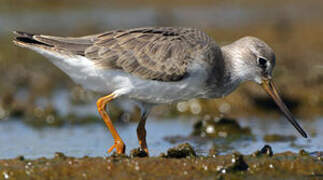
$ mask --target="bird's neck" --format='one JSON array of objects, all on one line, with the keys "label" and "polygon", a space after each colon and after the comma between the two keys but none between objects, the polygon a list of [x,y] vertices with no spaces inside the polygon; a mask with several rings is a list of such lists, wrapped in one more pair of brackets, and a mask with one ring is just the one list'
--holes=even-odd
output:
[{"label": "bird's neck", "polygon": [[221,56],[216,56],[216,59],[212,62],[214,62],[213,67],[209,76],[207,83],[206,89],[206,93],[205,97],[209,98],[213,98],[222,97],[227,95],[233,91],[242,83],[249,80],[252,80],[252,69],[248,69],[251,67],[246,60],[249,58],[244,55],[249,53],[243,48],[234,42],[230,44],[217,49],[216,55],[220,52]]},{"label": "bird's neck", "polygon": [[220,79],[214,79],[214,83],[209,83],[212,84],[211,91],[216,92],[216,95],[212,95],[215,96],[225,96],[232,92],[234,90],[243,82],[249,80],[248,67],[249,67],[243,59],[243,55],[242,57],[243,52],[240,52],[240,49],[236,47],[234,43],[221,47],[221,52],[222,56],[220,61],[222,65],[216,64],[214,67],[214,72],[220,72],[218,73],[213,73],[213,76],[220,77]]},{"label": "bird's neck", "polygon": [[234,43],[221,47],[221,49],[223,56],[225,66],[226,76],[228,76],[230,83],[241,83],[245,81],[252,80],[252,69],[249,69],[251,66],[247,64],[249,62],[245,60],[247,58],[243,55],[245,54],[245,50],[238,46]]},{"label": "bird's neck", "polygon": [[231,53],[230,45],[228,45],[220,48],[218,52],[215,54],[221,54],[221,56],[217,56],[215,60],[212,62],[214,62],[213,67],[208,80],[207,83],[206,92],[207,90],[206,97],[209,98],[215,98],[222,97],[227,95],[237,88],[240,83],[243,82],[243,74],[240,73],[241,69],[239,70],[243,65],[233,61],[233,59],[237,56]]}]

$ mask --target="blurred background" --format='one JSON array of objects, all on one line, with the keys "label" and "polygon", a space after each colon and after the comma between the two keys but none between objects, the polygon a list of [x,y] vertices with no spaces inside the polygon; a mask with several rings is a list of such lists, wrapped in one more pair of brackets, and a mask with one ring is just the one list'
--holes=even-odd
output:
[{"label": "blurred background", "polygon": [[[41,139],[48,132],[55,134],[62,133],[62,138],[66,144],[71,143],[65,138],[72,136],[77,136],[85,131],[89,134],[96,131],[83,128],[93,127],[93,122],[101,129],[104,139],[94,144],[92,149],[85,151],[78,151],[74,149],[68,152],[73,155],[98,155],[104,148],[108,148],[106,143],[112,141],[98,115],[95,103],[100,94],[86,91],[79,86],[73,83],[71,79],[42,56],[28,50],[16,47],[12,43],[13,35],[11,31],[16,30],[62,36],[78,36],[92,34],[117,29],[124,29],[145,26],[187,26],[200,28],[216,40],[219,45],[224,45],[247,35],[255,36],[267,42],[276,52],[277,62],[273,75],[280,89],[281,94],[290,109],[301,121],[314,138],[323,133],[317,128],[323,113],[323,1],[311,0],[263,1],[251,0],[247,1],[239,0],[216,1],[208,0],[157,0],[153,1],[145,0],[125,0],[121,1],[91,0],[1,0],[0,5],[0,129],[4,129],[0,138],[0,147],[11,138],[14,145],[4,149],[2,155],[12,157],[19,153],[37,157],[42,150],[37,151],[40,142],[49,142]],[[182,128],[186,132],[183,136],[191,135],[195,128],[209,123],[200,123],[210,120],[216,122],[221,117],[235,118],[242,126],[257,127],[252,129],[253,135],[262,132],[264,136],[268,133],[278,133],[288,128],[290,133],[298,137],[292,126],[280,124],[285,121],[274,103],[255,83],[245,83],[229,96],[221,99],[213,100],[192,100],[169,105],[162,105],[154,108],[150,118],[153,122],[168,119],[169,124],[151,126],[156,129],[163,127],[160,133],[178,135],[178,128]],[[135,123],[125,124],[121,122],[128,121],[137,121],[139,116],[138,109],[129,102],[122,102],[118,101],[108,107],[113,120],[119,120],[117,124],[126,137],[130,127],[132,134],[128,137],[131,141],[135,136]],[[17,152],[12,150],[19,149],[19,145],[26,147],[18,132],[23,132],[30,135],[29,149]],[[181,141],[184,137],[173,139],[162,135],[154,138],[161,140],[151,141],[151,146],[162,144],[161,139],[170,143]],[[168,129],[177,119],[181,119],[177,129]],[[52,147],[48,147],[48,152],[63,150]],[[298,148],[305,146],[298,146],[291,142],[290,146]],[[205,137],[208,131],[197,134]],[[62,127],[63,129],[51,129],[51,127]],[[188,126],[183,121],[192,122]],[[149,125],[148,121],[148,142],[149,138]],[[315,147],[323,148],[321,144]],[[72,130],[76,134],[69,134]],[[38,141],[31,141],[39,137]],[[98,150],[93,150],[96,146]],[[214,145],[213,140],[210,144]]]}]

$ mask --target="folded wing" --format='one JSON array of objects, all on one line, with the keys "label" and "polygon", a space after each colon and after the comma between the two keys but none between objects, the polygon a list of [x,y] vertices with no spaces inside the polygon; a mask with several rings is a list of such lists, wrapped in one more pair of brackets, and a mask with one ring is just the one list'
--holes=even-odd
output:
[{"label": "folded wing", "polygon": [[71,37],[59,37],[44,35],[38,35],[21,32],[17,32],[16,41],[53,50],[62,53],[69,53],[84,56],[93,61],[99,68],[110,69],[119,69],[135,75],[139,77],[152,80],[167,81],[176,81],[181,79],[186,75],[188,67],[197,56],[202,55],[212,46],[211,39],[205,33],[193,28],[182,28],[162,27],[158,28],[150,27],[138,28],[127,30],[121,30],[111,31],[99,34],[75,38]]}]

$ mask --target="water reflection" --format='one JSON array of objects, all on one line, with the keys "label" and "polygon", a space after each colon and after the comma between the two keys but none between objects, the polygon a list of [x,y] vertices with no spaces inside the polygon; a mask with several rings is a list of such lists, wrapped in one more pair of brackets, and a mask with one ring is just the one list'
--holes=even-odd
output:
[{"label": "water reflection", "polygon": [[[207,155],[210,148],[214,145],[220,148],[222,154],[228,153],[234,151],[238,151],[242,153],[249,154],[261,148],[266,144],[263,140],[263,135],[274,133],[286,135],[296,135],[297,139],[292,142],[278,142],[270,143],[273,149],[274,153],[286,151],[291,151],[298,152],[301,148],[309,152],[320,151],[323,149],[323,143],[320,139],[323,135],[323,131],[319,131],[318,127],[323,127],[323,121],[318,119],[316,121],[308,122],[304,125],[306,129],[316,133],[309,141],[299,136],[291,126],[283,120],[279,121],[271,120],[265,121],[257,119],[248,120],[244,119],[239,120],[240,124],[245,127],[251,127],[253,132],[256,136],[254,140],[248,139],[243,139],[231,142],[226,141],[226,139],[220,138],[215,139],[209,138],[194,137],[190,136],[192,132],[192,127],[194,120],[184,119],[186,118],[158,120],[151,117],[147,124],[147,138],[151,155],[156,156],[163,152],[176,144],[187,142],[191,143],[198,153],[198,154]],[[91,156],[106,156],[106,150],[113,144],[113,140],[103,123],[96,123],[84,126],[64,126],[60,128],[46,128],[36,129],[26,125],[18,121],[7,121],[1,123],[0,130],[0,159],[7,158],[13,158],[22,155],[28,158],[49,157],[53,157],[55,152],[62,152],[70,156],[82,157],[86,155]],[[132,149],[138,147],[138,143],[136,138],[136,123],[116,123],[116,126],[127,145],[127,154]],[[175,141],[168,140],[173,138]]]}]

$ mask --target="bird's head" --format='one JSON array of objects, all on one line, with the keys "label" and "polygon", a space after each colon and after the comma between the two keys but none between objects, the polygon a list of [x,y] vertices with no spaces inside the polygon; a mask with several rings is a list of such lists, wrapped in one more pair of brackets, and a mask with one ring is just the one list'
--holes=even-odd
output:
[{"label": "bird's head", "polygon": [[297,122],[292,114],[282,100],[278,92],[277,86],[275,84],[272,79],[272,72],[275,65],[276,58],[274,53],[271,47],[261,40],[257,38],[253,37],[244,37],[227,46],[223,47],[225,51],[231,53],[226,54],[231,61],[230,63],[231,65],[233,78],[240,79],[240,81],[244,81],[249,80],[253,81],[262,86],[263,88],[273,99],[285,116],[289,121],[298,131],[302,136],[306,138],[307,134]]}]

